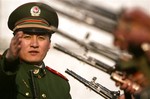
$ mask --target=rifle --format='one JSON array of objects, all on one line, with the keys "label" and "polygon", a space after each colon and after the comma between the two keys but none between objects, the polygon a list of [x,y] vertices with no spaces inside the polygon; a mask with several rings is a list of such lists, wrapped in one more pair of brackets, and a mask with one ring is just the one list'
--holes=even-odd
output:
[{"label": "rifle", "polygon": [[100,43],[92,42],[87,43],[82,40],[80,40],[64,32],[59,29],[54,28],[56,27],[51,26],[51,29],[57,33],[58,34],[62,36],[67,38],[72,41],[83,47],[87,50],[90,50],[94,52],[102,55],[110,59],[115,61],[119,59],[117,58],[124,57],[122,55],[124,54],[119,54],[123,52],[117,53],[113,51],[114,50],[101,44]]},{"label": "rifle", "polygon": [[122,51],[117,49],[113,49],[109,47],[103,45],[97,42],[91,42],[93,41],[89,42],[89,45],[93,47],[93,48],[98,50],[103,51],[104,54],[102,54],[108,57],[106,58],[109,58],[115,61],[118,61],[119,59],[124,60],[128,60],[132,59],[133,56],[128,52],[126,51]]},{"label": "rifle", "polygon": [[[121,26],[122,26],[122,24],[126,24],[128,25],[123,25],[126,28],[132,27],[139,28],[140,25],[142,29],[144,25],[149,26],[147,20],[148,18],[149,20],[149,16],[144,14],[142,11],[142,14],[139,8],[139,12],[137,10],[137,12],[135,11],[135,15],[129,20],[129,17],[126,16],[126,9],[122,9],[119,11],[111,11],[111,9],[109,9],[109,10],[103,7],[93,5],[83,0],[55,0],[56,3],[53,4],[55,5],[51,5],[57,12],[71,19],[73,19],[81,23],[81,22],[94,27],[105,31],[109,33],[114,33],[115,30]],[[144,16],[140,16],[138,15],[139,14]],[[137,8],[138,7],[134,8],[137,9]],[[55,4],[57,3],[57,5]]]},{"label": "rifle", "polygon": [[92,81],[89,81],[80,76],[71,70],[67,69],[65,72],[73,77],[82,83],[86,86],[91,89],[95,92],[102,96],[106,99],[118,99],[119,94],[120,96],[120,91],[112,91],[108,89],[100,84],[95,82],[97,78],[95,77],[93,77]]},{"label": "rifle", "polygon": [[97,15],[102,16],[115,21],[116,19],[117,21],[118,16],[119,15],[115,12],[111,10],[111,11],[103,7],[98,6],[90,3],[86,1],[87,2],[80,0],[76,1],[72,0],[62,1],[56,0],[63,3],[69,6],[69,5],[75,8],[83,10],[87,12],[94,13],[95,14],[99,14]]},{"label": "rifle", "polygon": [[[119,14],[116,14],[116,13],[112,11],[112,12],[103,8],[101,8],[97,6],[95,6],[83,1],[77,2],[79,1],[70,0],[72,1],[68,0],[56,0],[53,2],[57,2],[52,5],[53,4],[49,4],[59,13],[66,16],[67,17],[81,23],[84,23],[91,26],[95,27],[99,29],[101,29],[107,32],[111,33],[116,29],[118,17]],[[55,5],[56,4],[56,3],[60,6]]]},{"label": "rifle", "polygon": [[[121,83],[126,83],[131,85],[131,84],[130,80],[126,79],[126,80],[121,79],[123,78],[122,76],[122,72],[118,71],[115,66],[116,65],[117,65],[119,64],[115,64],[114,66],[110,66],[104,63],[99,60],[95,59],[97,58],[89,57],[83,57],[79,55],[78,55],[75,53],[71,51],[70,51],[67,49],[57,44],[54,46],[54,48],[67,54],[79,60],[80,61],[87,63],[87,64],[96,68],[110,75],[110,78],[115,81],[117,81]],[[136,83],[133,83],[132,85],[133,89],[138,90],[142,87]]]}]

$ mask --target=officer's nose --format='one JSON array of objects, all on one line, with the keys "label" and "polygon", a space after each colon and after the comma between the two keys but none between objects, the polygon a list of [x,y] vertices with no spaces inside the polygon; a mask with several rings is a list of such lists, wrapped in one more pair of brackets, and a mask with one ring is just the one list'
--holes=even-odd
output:
[{"label": "officer's nose", "polygon": [[37,36],[33,36],[31,40],[30,46],[34,48],[38,48],[39,46],[39,45],[38,41]]}]

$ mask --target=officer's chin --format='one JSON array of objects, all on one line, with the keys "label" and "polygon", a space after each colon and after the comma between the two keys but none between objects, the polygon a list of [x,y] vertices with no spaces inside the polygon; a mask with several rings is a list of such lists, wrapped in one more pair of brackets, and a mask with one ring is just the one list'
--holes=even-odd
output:
[{"label": "officer's chin", "polygon": [[37,65],[37,66],[42,64],[44,62],[42,61],[37,61],[33,60],[35,61],[31,60],[33,61],[29,60],[24,60],[20,59],[21,62],[24,62],[31,65]]}]

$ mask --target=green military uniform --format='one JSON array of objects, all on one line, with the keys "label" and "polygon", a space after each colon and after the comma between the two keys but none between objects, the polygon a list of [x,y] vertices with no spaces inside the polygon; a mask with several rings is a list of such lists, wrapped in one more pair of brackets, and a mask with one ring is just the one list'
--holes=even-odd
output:
[{"label": "green military uniform", "polygon": [[141,92],[137,93],[136,93],[132,96],[134,96],[134,99],[150,99],[150,60],[149,62],[148,57],[143,50],[144,49],[138,48],[140,49],[140,53],[132,54],[134,55],[133,58],[127,61],[121,60],[119,62],[118,69],[125,71],[130,74],[130,73],[133,74],[138,71],[142,72],[146,78],[146,80],[148,84],[148,86],[147,84],[145,88],[145,85]]},{"label": "green military uniform", "polygon": [[[9,62],[6,58],[6,50],[2,56],[1,55],[0,62],[0,98],[3,99],[71,99],[70,91],[70,87],[67,79],[62,75],[56,71],[50,68],[45,66],[44,63],[40,66],[36,66],[29,63],[24,62],[19,60],[19,58],[11,62]],[[54,32],[51,27],[51,26],[58,27],[58,17],[55,11],[49,6],[43,3],[37,2],[33,2],[31,3],[27,3],[20,6],[11,13],[8,20],[8,25],[9,29],[13,31],[15,36],[16,31],[21,31],[29,33],[41,33],[39,34],[46,33],[52,35]]]},{"label": "green military uniform", "polygon": [[59,73],[43,65],[42,68],[37,67],[23,62],[21,62],[18,60],[12,63],[8,63],[5,58],[5,54],[4,54],[1,59],[0,62],[0,98],[3,99],[33,99],[33,88],[31,78],[29,71],[32,70],[33,70],[33,75],[34,77],[37,95],[38,98],[35,99],[71,99],[71,97],[69,93],[70,89],[68,82],[68,80]]},{"label": "green military uniform", "polygon": [[150,99],[150,87],[145,88],[144,90],[141,90],[143,91],[139,93],[134,95],[134,98],[137,99]]}]

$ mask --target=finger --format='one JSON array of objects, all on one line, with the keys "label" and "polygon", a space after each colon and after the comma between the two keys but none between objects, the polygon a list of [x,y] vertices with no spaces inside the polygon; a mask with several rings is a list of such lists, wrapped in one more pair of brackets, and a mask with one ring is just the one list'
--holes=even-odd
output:
[{"label": "finger", "polygon": [[19,50],[21,49],[21,44],[20,46],[21,42],[21,39],[23,35],[23,33],[21,32],[17,32],[19,33],[15,33],[17,34],[12,38],[9,50],[11,51],[9,51],[10,53],[13,57],[17,57],[18,55]]},{"label": "finger", "polygon": [[128,86],[126,90],[131,93],[134,93],[135,91],[136,90],[132,88],[132,84],[131,86]]},{"label": "finger", "polygon": [[16,33],[16,34],[13,39],[12,41],[14,48],[20,48],[21,41],[23,34],[23,32],[19,31],[21,32]]},{"label": "finger", "polygon": [[120,86],[122,85],[118,82],[116,82],[115,84],[116,86]]},{"label": "finger", "polygon": [[125,95],[123,94],[119,96],[118,99],[125,99]]},{"label": "finger", "polygon": [[122,80],[124,80],[128,78],[126,73],[124,72],[122,75]]},{"label": "finger", "polygon": [[120,87],[120,89],[124,89],[123,90],[127,89],[128,85],[127,83],[123,83]]},{"label": "finger", "polygon": [[23,33],[24,32],[20,31],[18,32],[17,32],[13,39],[14,41],[14,43],[18,43],[18,41],[22,38],[23,34]]}]

